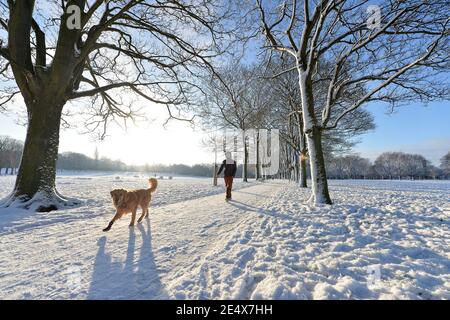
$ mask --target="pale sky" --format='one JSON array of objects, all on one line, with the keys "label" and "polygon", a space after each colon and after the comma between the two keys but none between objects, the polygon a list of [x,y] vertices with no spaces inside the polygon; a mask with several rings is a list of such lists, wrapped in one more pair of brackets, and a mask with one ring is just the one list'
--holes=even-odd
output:
[{"label": "pale sky", "polygon": [[[95,140],[93,136],[88,134],[81,134],[84,128],[62,129],[60,140],[60,153],[68,151],[78,152],[93,157],[96,147],[98,148],[100,156],[105,156],[114,160],[119,159],[128,164],[134,164],[141,165],[146,163],[153,164],[164,163],[169,164],[182,163],[190,165],[198,163],[210,163],[214,161],[214,155],[207,150],[201,143],[204,136],[198,126],[194,128],[188,123],[180,121],[171,120],[165,129],[163,125],[168,116],[165,107],[157,106],[152,106],[151,120],[147,122],[138,122],[136,126],[129,124],[126,130],[114,124],[108,128],[108,136],[102,141]],[[20,140],[25,140],[26,128],[16,123],[21,117],[14,114],[5,115],[0,114],[0,135],[8,135]]]},{"label": "pale sky", "polygon": [[[135,126],[130,125],[126,131],[116,126],[110,126],[109,135],[104,141],[93,141],[91,136],[79,133],[83,128],[61,130],[60,152],[71,151],[83,153],[92,157],[97,146],[101,156],[106,156],[112,159],[119,159],[128,164],[155,164],[159,163],[172,164],[181,163],[189,165],[197,163],[212,163],[215,155],[202,146],[202,140],[205,136],[198,126],[195,130],[188,123],[172,120],[165,129],[163,124],[167,117],[167,113],[164,107],[158,106],[148,106],[148,112],[153,121],[139,123]],[[377,128],[373,131],[363,135],[359,138],[360,142],[356,147],[354,151],[373,161],[381,153],[385,151],[401,151],[422,154],[436,165],[440,164],[439,159],[450,150],[450,105],[444,102],[431,104],[426,107],[415,105],[406,106],[399,109],[395,114],[387,115],[384,107],[379,105],[370,105],[367,109],[374,114]],[[8,135],[21,140],[25,138],[26,127],[16,124],[18,116],[11,113],[7,115],[0,114],[0,135]]]}]

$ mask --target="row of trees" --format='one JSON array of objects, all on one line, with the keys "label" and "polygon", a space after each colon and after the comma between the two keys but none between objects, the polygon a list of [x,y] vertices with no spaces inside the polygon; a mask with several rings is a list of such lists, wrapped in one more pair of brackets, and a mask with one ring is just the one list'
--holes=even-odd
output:
[{"label": "row of trees", "polygon": [[[66,152],[58,154],[57,166],[57,170],[64,170],[87,171],[93,170],[104,171],[120,171],[143,172],[150,175],[157,174],[162,174],[206,177],[210,176],[213,171],[212,165],[203,164],[189,165],[180,164],[164,165],[166,164],[144,165],[128,165],[119,160],[113,160],[106,157],[100,157],[97,148],[92,158],[84,154],[73,152]],[[16,173],[20,163],[21,155],[23,151],[23,142],[7,136],[0,136],[0,174],[8,174],[12,175]],[[242,174],[242,165],[240,165],[237,172],[238,176]],[[254,175],[254,167],[250,167],[250,175]]]},{"label": "row of trees", "polygon": [[119,160],[112,160],[108,158],[104,157],[100,158],[97,157],[91,158],[83,154],[71,152],[66,152],[58,155],[57,169],[62,170],[89,170],[112,171],[125,171],[129,168],[126,164]]},{"label": "row of trees", "polygon": [[[280,158],[282,171],[293,169],[302,187],[306,187],[308,149],[305,136],[301,107],[301,96],[298,84],[298,76],[294,70],[288,71],[274,77],[265,75],[269,72],[273,74],[274,70],[286,68],[292,63],[292,59],[288,57],[281,59],[273,58],[269,66],[265,61],[248,65],[231,63],[218,68],[211,77],[205,79],[203,87],[207,94],[201,110],[201,118],[207,131],[214,127],[211,142],[215,143],[222,138],[223,129],[234,129],[244,137],[238,137],[241,141],[245,141],[237,152],[243,156],[243,180],[247,182],[250,151],[256,153],[256,179],[262,178],[262,169],[263,157],[267,155],[268,150],[261,150],[262,141],[258,130],[250,131],[255,128],[275,129],[279,130],[281,139]],[[324,133],[324,141],[322,147],[325,154],[331,155],[338,152],[348,151],[354,144],[353,137],[375,128],[372,115],[361,108],[353,112],[351,117],[345,117],[335,128],[328,130]],[[317,100],[326,100],[326,91],[318,90],[315,96]],[[226,146],[229,151],[233,151],[233,146]],[[249,150],[251,145],[256,146],[253,150]],[[357,97],[348,97],[349,101]]]},{"label": "row of trees", "polygon": [[19,167],[21,157],[23,149],[23,143],[20,141],[7,136],[0,136],[0,173],[1,175],[4,167],[4,174],[14,174],[16,169]]},{"label": "row of trees", "polygon": [[[222,125],[241,129],[282,126],[284,136],[282,169],[294,167],[297,176],[304,177],[308,160],[312,183],[311,203],[332,203],[327,186],[326,156],[327,150],[346,145],[346,138],[371,127],[371,121],[361,107],[375,101],[388,103],[391,108],[413,100],[428,101],[448,98],[449,20],[446,0],[377,1],[375,14],[368,14],[369,0],[281,0],[277,1],[203,0],[119,0],[17,1],[0,1],[0,81],[0,111],[20,95],[28,114],[28,128],[20,167],[13,193],[4,206],[22,201],[24,209],[45,198],[38,210],[45,211],[65,206],[68,202],[54,189],[60,126],[72,124],[70,114],[77,113],[86,116],[86,128],[100,131],[100,137],[104,137],[108,122],[133,118],[139,115],[139,104],[133,103],[138,98],[150,105],[160,104],[167,108],[170,118],[183,119],[183,111],[205,115],[208,121],[220,121]],[[240,61],[261,61],[256,65],[265,65],[256,79]],[[284,76],[291,77],[288,89],[263,80]],[[231,63],[222,67],[226,59]],[[76,7],[80,10],[67,10]]]},{"label": "row of trees", "polygon": [[[106,157],[98,157],[98,153],[96,152],[93,158],[87,156],[83,154],[71,152],[66,152],[58,155],[57,168],[59,170],[72,170],[87,171],[91,170],[104,171],[117,171],[142,172],[150,176],[162,174],[187,176],[206,177],[210,177],[213,171],[213,164],[196,164],[191,166],[182,164],[173,164],[169,165],[163,164],[128,165],[119,160],[112,160]],[[242,175],[243,166],[239,164],[237,172],[238,176]],[[255,171],[253,166],[248,168],[249,175],[253,176]]]},{"label": "row of trees", "polygon": [[[357,155],[333,156],[330,152],[330,157],[327,157],[326,166],[329,178],[336,179],[450,179],[450,151],[443,157],[439,167],[434,166],[431,162],[421,155],[398,152],[386,152],[377,157],[373,164],[370,160]],[[135,166],[137,165],[128,165],[118,160],[112,160],[104,157],[100,158],[96,157],[91,158],[83,154],[71,152],[59,154],[57,165],[58,170],[87,170],[144,172],[150,175],[164,173],[174,175],[196,176],[203,177],[211,176],[213,169],[212,165],[204,164],[198,164],[190,166],[181,164],[166,165],[162,164]],[[237,176],[258,177],[258,173],[255,165],[249,165],[244,170],[244,163],[238,166]],[[280,170],[278,177],[286,178],[300,182],[296,169],[291,167],[290,170]],[[308,173],[306,177],[310,177]]]},{"label": "row of trees", "polygon": [[92,170],[105,171],[118,171],[143,172],[149,175],[161,174],[193,176],[202,176],[206,177],[211,175],[212,169],[212,165],[199,164],[191,166],[180,164],[166,165],[162,164],[148,165],[150,164],[140,165],[128,165],[119,160],[114,160],[104,157],[98,157],[98,153],[96,152],[93,159],[83,154],[71,152],[66,152],[58,155],[57,170],[73,170],[88,171]]},{"label": "row of trees", "polygon": [[[118,171],[143,172],[149,175],[160,174],[177,175],[206,177],[210,176],[213,171],[213,166],[205,164],[198,164],[190,166],[181,164],[166,165],[162,164],[148,165],[128,165],[119,160],[112,160],[106,157],[99,157],[97,152],[93,158],[83,154],[74,152],[59,153],[56,168],[60,171],[66,170],[81,171]],[[23,150],[23,142],[9,137],[0,137],[0,174],[11,175],[15,174],[20,164],[21,154]],[[239,166],[237,174],[240,175],[242,172],[242,166]],[[253,170],[250,170],[250,174],[253,174]]]},{"label": "row of trees", "polygon": [[349,155],[338,157],[334,157],[327,161],[327,169],[330,178],[335,179],[428,179],[446,179],[450,178],[450,165],[449,167],[450,152],[445,155],[441,160],[440,167],[436,167],[421,155],[415,154],[410,154],[399,152],[386,152],[377,157],[373,164],[369,160],[356,155]]},{"label": "row of trees", "polygon": [[[245,130],[250,126],[282,128],[284,142],[281,147],[281,176],[290,175],[301,181],[301,186],[306,187],[305,162],[308,158],[312,192],[309,203],[332,203],[328,190],[326,159],[330,160],[336,147],[348,147],[348,138],[371,129],[373,125],[371,117],[364,111],[363,106],[374,101],[388,104],[392,109],[401,104],[416,100],[426,101],[448,99],[449,85],[446,76],[449,65],[449,17],[441,11],[442,1],[381,1],[376,6],[379,16],[368,16],[366,9],[367,1],[324,0],[320,1],[270,1],[256,0],[255,10],[265,41],[263,46],[268,57],[264,62],[264,75],[259,77],[234,63],[213,74],[206,86],[210,98],[206,117],[216,125],[221,124]],[[417,158],[407,163],[417,163]],[[247,151],[244,145],[244,160]]]},{"label": "row of trees", "polygon": [[[242,130],[243,134],[254,126],[258,127],[278,129],[281,133],[280,170],[276,177],[294,179],[303,187],[307,186],[306,179],[310,177],[310,165],[306,163],[309,156],[303,126],[300,91],[297,84],[298,77],[294,70],[285,72],[275,77],[266,77],[262,71],[265,65],[254,64],[250,65],[227,65],[215,72],[216,82],[206,78],[204,86],[208,93],[208,100],[203,104],[202,117],[206,129],[219,128],[216,132],[220,138],[222,128],[230,128]],[[421,155],[407,154],[399,152],[389,152],[381,154],[372,166],[369,160],[353,155],[338,156],[349,152],[355,143],[354,137],[374,128],[373,117],[363,109],[356,109],[340,121],[337,127],[324,132],[322,145],[326,170],[330,179],[358,179],[362,178],[381,179],[403,179],[447,178],[448,173],[445,169],[444,158],[440,169],[435,167]],[[257,147],[255,151],[261,157],[256,157],[256,179],[262,178],[261,169],[262,155],[258,151],[259,137],[245,136],[247,142],[236,152],[243,154],[243,180],[248,181],[248,162],[250,145],[254,143]],[[269,67],[276,69],[287,68],[289,58],[271,62]],[[323,89],[315,93],[315,101],[325,101],[327,93]],[[209,142],[217,142],[217,137]],[[358,98],[353,96],[349,100]],[[219,150],[223,146],[219,144]]]},{"label": "row of trees", "polygon": [[[398,152],[386,152],[377,157],[373,165],[369,160],[358,155],[330,156],[325,163],[330,179],[450,179],[450,151],[441,160],[440,167],[435,166],[421,155]],[[99,158],[97,151],[93,159],[83,154],[72,152],[66,152],[58,155],[57,170],[75,170],[86,171],[90,170],[109,171],[123,171],[144,172],[150,175],[164,173],[176,175],[207,177],[211,175],[213,165],[199,164],[191,166],[180,164],[166,165],[162,164],[137,166],[133,165],[128,165],[119,160],[114,160],[104,157]],[[0,139],[0,174],[14,174],[19,165],[23,145],[21,141],[3,135]],[[256,166],[250,164],[244,171],[244,164],[238,166],[237,176],[258,177]],[[291,167],[287,170],[280,170],[278,177],[286,178],[300,182],[296,169]],[[306,174],[305,179],[310,176]]]}]

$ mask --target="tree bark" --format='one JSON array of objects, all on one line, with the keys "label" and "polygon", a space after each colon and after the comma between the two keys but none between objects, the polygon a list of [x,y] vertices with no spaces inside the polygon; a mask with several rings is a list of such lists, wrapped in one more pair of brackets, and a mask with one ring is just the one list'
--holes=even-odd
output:
[{"label": "tree bark", "polygon": [[256,172],[256,180],[260,180],[261,178],[260,155],[260,132],[259,128],[256,133]]},{"label": "tree bark", "polygon": [[322,134],[321,130],[315,127],[306,135],[307,137],[308,148],[310,157],[311,176],[312,184],[312,194],[309,202],[316,204],[333,204],[329,195],[327,179],[325,166],[325,162],[323,154],[322,143]]},{"label": "tree bark", "polygon": [[213,171],[214,169],[213,176],[213,186],[217,186],[218,184],[218,178],[217,176],[218,166],[216,162],[214,165]]},{"label": "tree bark", "polygon": [[307,146],[309,154],[312,186],[312,193],[308,202],[314,204],[333,204],[329,195],[322,145],[322,132],[317,123],[315,115],[314,100],[311,75],[310,71],[303,71],[300,66],[299,81],[301,95],[304,131],[306,138]]},{"label": "tree bark", "polygon": [[300,165],[300,157],[298,151],[295,150],[294,153],[295,160],[294,175],[294,179],[297,184],[301,183],[300,182],[300,170],[301,172]]},{"label": "tree bark", "polygon": [[307,164],[306,166],[307,152],[306,139],[304,131],[304,126],[302,117],[300,113],[299,112],[295,112],[295,117],[297,122],[297,126],[299,138],[299,151],[300,149],[299,155],[300,159],[299,160],[299,186],[303,188],[307,188]]},{"label": "tree bark", "polygon": [[306,156],[302,151],[300,154],[300,179],[299,183],[300,187],[305,188],[307,188],[307,171]]},{"label": "tree bark", "polygon": [[[59,209],[69,203],[67,199],[63,198],[56,190],[56,164],[58,156],[59,136],[62,109],[62,105],[55,105],[42,102],[38,102],[31,106],[28,106],[28,125],[22,158],[13,192],[3,205],[8,206],[18,203],[20,207],[41,212],[46,212]],[[76,204],[73,201],[71,205]]]},{"label": "tree bark", "polygon": [[243,182],[248,182],[248,149],[247,142],[245,136],[244,137],[244,156],[243,171],[243,175],[242,173],[243,178]]}]

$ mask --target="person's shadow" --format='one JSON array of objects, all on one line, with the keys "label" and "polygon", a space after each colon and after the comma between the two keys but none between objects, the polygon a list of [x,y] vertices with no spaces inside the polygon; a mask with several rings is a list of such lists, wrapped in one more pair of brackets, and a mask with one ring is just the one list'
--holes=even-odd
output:
[{"label": "person's shadow", "polygon": [[[150,220],[147,218],[145,221],[137,225],[142,237],[142,243],[140,251],[140,256],[137,265],[137,271],[134,273],[137,281],[137,287],[140,296],[135,298],[150,299],[168,299],[169,297],[161,281],[155,261],[152,248],[152,241]],[[143,226],[144,223],[146,227]]]},{"label": "person's shadow", "polygon": [[89,299],[107,299],[112,298],[118,294],[114,285],[114,280],[121,275],[121,263],[113,262],[111,256],[106,251],[107,236],[103,236],[97,241],[98,249],[95,259],[91,282],[87,297]]},{"label": "person's shadow", "polygon": [[130,228],[127,252],[124,264],[117,262],[113,262],[111,254],[107,252],[106,246],[107,238],[106,236],[101,237],[98,242],[99,248],[95,260],[90,287],[88,292],[87,299],[169,299],[168,295],[164,289],[159,276],[152,249],[151,228],[149,219],[145,219],[143,223],[138,225],[137,228],[141,234],[142,240],[139,257],[135,260],[135,255],[136,237],[134,228]]}]

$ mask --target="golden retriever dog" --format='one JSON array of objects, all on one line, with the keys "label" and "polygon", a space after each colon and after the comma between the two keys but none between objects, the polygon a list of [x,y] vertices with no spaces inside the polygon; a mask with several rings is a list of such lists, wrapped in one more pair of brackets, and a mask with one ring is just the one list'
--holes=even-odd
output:
[{"label": "golden retriever dog", "polygon": [[124,215],[131,212],[132,214],[131,221],[129,227],[134,226],[137,211],[138,207],[142,207],[142,213],[138,221],[139,224],[144,217],[148,217],[149,208],[148,210],[151,199],[151,194],[156,190],[158,182],[155,178],[150,178],[149,181],[150,187],[146,189],[131,190],[117,189],[110,192],[114,205],[116,209],[116,213],[108,225],[103,231],[109,231],[116,220],[120,219]]}]

